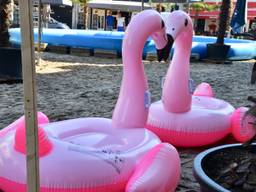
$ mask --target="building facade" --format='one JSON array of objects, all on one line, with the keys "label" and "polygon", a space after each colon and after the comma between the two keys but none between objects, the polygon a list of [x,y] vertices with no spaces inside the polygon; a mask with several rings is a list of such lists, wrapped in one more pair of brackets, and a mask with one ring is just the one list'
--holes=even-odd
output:
[{"label": "building facade", "polygon": [[[105,30],[106,28],[106,18],[109,12],[111,12],[111,14],[114,18],[114,29],[116,29],[117,21],[117,17],[118,13],[121,13],[121,17],[123,17],[126,25],[128,24],[132,16],[136,13],[142,10],[142,5],[141,1],[137,0],[129,1],[122,0],[124,1],[108,0],[92,0],[88,2],[87,10],[87,14],[86,18],[87,22],[87,28],[90,29]],[[73,28],[77,28],[81,29],[85,28],[84,13],[84,6],[82,5],[74,5],[73,8],[73,25],[72,23]],[[146,9],[152,8],[151,7],[146,0],[143,5],[145,10]]]},{"label": "building facade", "polygon": [[[45,28],[46,26],[47,28],[47,22],[50,22],[51,17],[55,19],[60,22],[64,23],[71,27],[72,23],[72,2],[68,0],[41,0],[41,7],[42,13],[41,17]],[[13,7],[12,27],[19,27],[20,23],[19,12],[19,1],[15,0],[13,6]],[[39,15],[39,0],[33,0],[33,19],[34,27],[38,27]]]},{"label": "building facade", "polygon": [[[209,11],[202,11],[196,12],[191,9],[191,3],[152,3],[145,0],[143,6],[140,0],[119,1],[115,0],[89,0],[87,8],[86,22],[85,22],[84,11],[84,6],[78,4],[68,5],[64,5],[64,3],[58,4],[52,4],[51,9],[50,16],[59,21],[67,24],[72,28],[85,29],[85,23],[88,29],[106,30],[106,18],[110,10],[115,20],[114,23],[114,30],[116,29],[117,21],[117,13],[120,12],[125,21],[125,25],[128,24],[132,16],[143,9],[156,9],[160,11],[170,11],[178,9],[188,12],[195,24],[195,32],[198,34],[209,35],[213,35],[217,33],[218,27],[219,16],[220,12],[219,10]],[[247,22],[245,27],[245,31],[249,31],[256,27],[256,0],[248,0],[247,8]],[[18,6],[16,6],[14,10],[13,21],[14,26],[18,26],[19,22],[19,15]],[[223,0],[205,0],[202,2],[209,4],[215,4],[220,5]],[[38,9],[35,4],[34,13],[35,11],[35,27],[37,24],[37,16],[36,16]],[[54,0],[42,0],[45,1],[56,1]],[[236,0],[233,0],[235,5]],[[66,1],[68,0],[61,0]]]},{"label": "building facade", "polygon": [[[191,10],[190,9],[189,13],[191,17],[194,21],[197,20],[196,23],[198,24],[196,29],[197,33],[209,34],[211,35],[215,33],[216,33],[218,25],[219,19],[220,10],[208,11],[201,11],[197,13],[195,11]],[[247,22],[245,26],[244,31],[248,32],[249,31],[251,30],[253,26],[256,21],[256,0],[247,0]],[[204,0],[205,3],[212,4],[221,4],[222,0]],[[233,8],[235,8],[235,5],[236,1],[233,1]]]}]

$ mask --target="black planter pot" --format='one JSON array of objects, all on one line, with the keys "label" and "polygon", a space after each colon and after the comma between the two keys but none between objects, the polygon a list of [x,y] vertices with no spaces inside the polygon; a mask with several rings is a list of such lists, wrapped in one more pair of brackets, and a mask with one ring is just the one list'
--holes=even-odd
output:
[{"label": "black planter pot", "polygon": [[[243,144],[227,144],[229,145],[224,145],[208,149],[209,150],[204,151],[197,155],[195,159],[194,158],[193,172],[196,179],[199,182],[201,191],[204,192],[231,192],[231,191],[226,189],[217,183],[211,178],[206,174],[205,169],[207,162],[211,158],[218,153],[219,153],[230,150],[233,148],[244,150],[244,147],[241,145]],[[256,150],[256,143],[252,144],[252,149],[255,150]]]},{"label": "black planter pot", "polygon": [[223,61],[227,60],[228,53],[230,48],[230,45],[227,45],[223,44],[225,45],[213,44],[207,44],[207,59],[217,60],[221,60]]},{"label": "black planter pot", "polygon": [[22,80],[22,68],[21,49],[19,48],[8,47],[6,48],[0,47],[0,82],[5,82],[12,81],[21,82]]}]

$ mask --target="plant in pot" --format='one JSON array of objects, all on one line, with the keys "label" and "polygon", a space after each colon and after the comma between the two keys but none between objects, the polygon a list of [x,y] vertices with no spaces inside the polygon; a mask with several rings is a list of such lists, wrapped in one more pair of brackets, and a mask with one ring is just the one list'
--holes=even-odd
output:
[{"label": "plant in pot", "polygon": [[[255,141],[256,130],[255,126],[256,120],[256,105],[248,110],[244,108],[244,113],[242,121],[243,131],[251,131],[251,138],[244,138],[245,142],[242,144],[228,144],[208,149],[209,150],[204,151],[197,155],[194,161],[194,175],[199,183],[202,192],[256,192],[256,143],[252,143]],[[255,102],[256,99],[249,98]]]},{"label": "plant in pot", "polygon": [[222,3],[220,9],[220,14],[219,23],[218,27],[217,40],[215,43],[211,44],[207,44],[207,58],[211,60],[224,61],[226,60],[230,46],[225,44],[224,45],[224,40],[226,33],[227,30],[229,26],[231,15],[232,0],[222,0]]},{"label": "plant in pot", "polygon": [[10,36],[8,30],[11,24],[12,4],[12,0],[0,0],[0,59],[1,57],[0,64],[0,82],[20,82],[22,79],[22,69],[21,56],[21,52],[20,48],[16,48],[12,47],[9,40]]}]

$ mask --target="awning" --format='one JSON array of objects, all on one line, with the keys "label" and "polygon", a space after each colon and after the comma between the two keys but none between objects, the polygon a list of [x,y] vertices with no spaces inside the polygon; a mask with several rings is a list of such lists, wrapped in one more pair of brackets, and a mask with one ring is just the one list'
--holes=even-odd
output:
[{"label": "awning", "polygon": [[[194,18],[203,19],[218,19],[220,14],[220,11],[219,10],[211,11],[199,11],[197,14],[195,11],[191,10],[190,9],[189,14],[190,16]],[[256,16],[256,2],[248,2],[247,17],[247,19],[251,20],[255,18]],[[210,2],[209,4],[211,4]]]},{"label": "awning", "polygon": [[68,0],[41,0],[42,4],[58,5],[63,5],[72,6],[72,1]]},{"label": "awning", "polygon": [[[132,12],[133,11],[141,11],[142,2],[124,1],[120,1],[102,0],[93,0],[88,2],[88,7],[92,8],[105,9],[113,10],[126,11]],[[148,3],[144,3],[144,9],[151,9],[150,5]]]},{"label": "awning", "polygon": [[217,19],[219,17],[220,11],[201,11],[197,13],[195,11],[191,11],[190,9],[189,14],[192,18],[203,19],[214,19],[212,18]]},{"label": "awning", "polygon": [[[198,13],[197,13],[194,11],[190,11],[189,14],[192,18],[205,19],[218,19],[220,14],[220,11],[211,11],[205,12],[207,11],[202,11]],[[247,10],[247,19],[251,20],[255,18],[256,16],[256,10]]]}]

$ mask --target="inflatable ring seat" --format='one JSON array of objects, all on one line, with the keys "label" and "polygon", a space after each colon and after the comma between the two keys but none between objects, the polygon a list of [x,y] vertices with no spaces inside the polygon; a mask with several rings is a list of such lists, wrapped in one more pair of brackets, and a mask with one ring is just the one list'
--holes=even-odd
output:
[{"label": "inflatable ring seat", "polygon": [[[179,180],[180,168],[178,152],[171,145],[162,143],[153,133],[145,129],[113,129],[111,126],[111,120],[102,118],[83,118],[50,123],[44,114],[38,113],[39,129],[39,145],[40,167],[40,192],[88,192],[127,191],[166,191],[166,189],[170,189],[174,191]],[[26,192],[26,163],[25,134],[24,117],[18,120],[0,132],[0,189],[6,192]],[[169,183],[164,186],[163,183]]]}]

